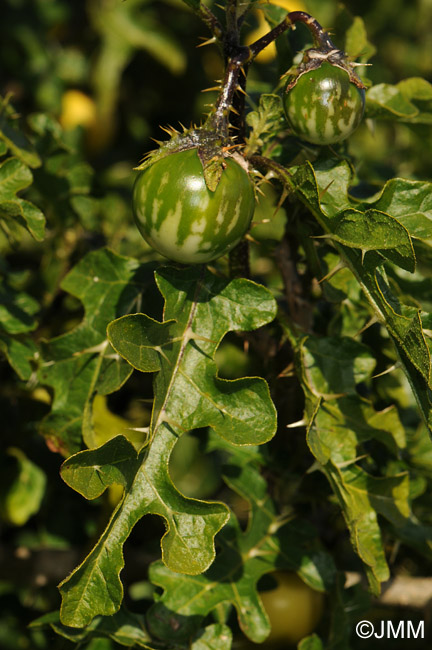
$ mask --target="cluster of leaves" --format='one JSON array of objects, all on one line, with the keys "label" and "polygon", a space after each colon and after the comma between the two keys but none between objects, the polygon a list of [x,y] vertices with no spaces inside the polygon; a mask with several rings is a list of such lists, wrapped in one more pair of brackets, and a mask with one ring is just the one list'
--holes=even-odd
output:
[{"label": "cluster of leaves", "polygon": [[[370,605],[362,589],[344,589],[344,571],[365,571],[373,595],[390,576],[389,559],[402,571],[423,573],[432,559],[432,446],[430,271],[432,231],[432,185],[424,180],[373,176],[373,166],[356,172],[346,149],[305,149],[287,130],[277,92],[276,63],[261,79],[252,76],[246,155],[281,185],[263,186],[251,234],[251,279],[229,279],[224,259],[210,269],[161,267],[151,251],[139,256],[135,237],[121,221],[126,212],[122,191],[94,171],[85,158],[81,132],[64,132],[54,118],[38,112],[20,121],[8,99],[2,101],[0,116],[0,350],[4,357],[0,398],[8,424],[0,494],[7,549],[16,548],[16,565],[41,549],[64,553],[67,568],[56,575],[54,554],[47,574],[27,575],[23,584],[3,571],[0,581],[1,598],[15,598],[26,620],[42,614],[22,636],[6,630],[18,627],[13,609],[0,622],[0,640],[5,647],[55,648],[52,630],[70,647],[104,648],[126,647],[230,650],[242,636],[257,644],[265,641],[271,627],[259,596],[261,577],[278,569],[296,571],[310,587],[327,594],[328,614],[317,634],[301,642],[300,648],[343,650],[356,645],[352,635],[355,620]],[[121,4],[89,2],[90,19],[101,43],[94,79],[95,100],[107,108],[101,123],[111,132],[122,72],[142,46],[167,65],[176,58],[179,73],[186,59],[163,29],[156,29],[151,3],[130,1]],[[432,86],[423,79],[411,78],[395,83],[376,83],[367,90],[367,122],[411,129],[416,140],[432,119]],[[342,9],[332,22],[340,24],[347,52],[365,62],[375,52],[367,39],[363,21]],[[286,68],[298,38],[308,38],[300,29],[278,44]],[[139,575],[128,575],[128,558],[135,548],[144,559]],[[276,24],[286,12],[275,4],[264,7],[269,24]],[[44,59],[40,74],[55,83],[51,67],[63,59]],[[286,209],[279,209],[275,187],[281,187]],[[364,125],[352,148],[358,157]],[[106,61],[114,62],[106,85]],[[200,2],[185,3],[202,14]],[[54,587],[60,579],[61,607]],[[336,4],[320,3],[325,13]]]}]

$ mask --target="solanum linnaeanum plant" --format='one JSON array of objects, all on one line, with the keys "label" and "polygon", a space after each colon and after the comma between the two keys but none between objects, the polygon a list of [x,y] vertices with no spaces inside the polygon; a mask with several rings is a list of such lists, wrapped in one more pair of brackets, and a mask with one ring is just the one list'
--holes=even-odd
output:
[{"label": "solanum linnaeanum plant", "polygon": [[239,86],[239,69],[250,62],[271,40],[298,18],[307,24],[319,46],[306,51],[301,64],[291,72],[283,97],[283,104],[288,122],[294,134],[306,141],[316,144],[333,144],[345,139],[359,126],[364,110],[364,86],[343,51],[337,49],[316,21],[303,12],[291,12],[290,18],[229,61],[226,76],[217,101],[204,126],[179,135],[171,130],[172,141],[162,145],[160,150],[149,155],[147,160],[140,166],[133,193],[133,211],[138,228],[145,240],[157,251],[172,260],[187,264],[209,262],[229,252],[238,244],[249,228],[254,210],[254,192],[248,163],[239,151],[231,152],[239,138],[230,131],[229,114]]},{"label": "solanum linnaeanum plant", "polygon": [[[432,427],[429,294],[421,272],[410,278],[430,240],[430,184],[398,178],[351,195],[354,179],[345,141],[362,120],[366,91],[351,62],[310,15],[300,11],[287,14],[274,3],[259,3],[273,29],[253,44],[242,47],[243,30],[258,3],[227,0],[224,25],[206,2],[185,0],[209,28],[226,67],[219,93],[204,124],[172,135],[138,167],[132,196],[136,225],[149,244],[175,264],[159,264],[136,240],[136,230],[106,231],[110,247],[93,249],[73,267],[79,246],[61,250],[66,261],[47,293],[69,292],[76,319],[83,315],[79,325],[62,334],[67,324],[55,325],[50,341],[38,341],[38,333],[50,331],[51,307],[38,327],[35,303],[23,294],[21,273],[1,292],[0,345],[24,382],[49,387],[47,411],[40,428],[50,448],[66,456],[60,472],[65,484],[96,505],[88,508],[90,520],[101,503],[104,515],[83,532],[83,548],[93,547],[59,586],[62,602],[58,612],[47,613],[35,625],[47,625],[77,645],[105,636],[109,650],[115,643],[157,650],[230,650],[249,643],[285,648],[287,642],[318,650],[334,645],[347,650],[357,611],[345,589],[346,571],[363,571],[374,596],[389,577],[387,548],[412,545],[416,554],[430,559],[430,522],[420,523],[421,507],[413,512],[411,501],[426,495],[430,447],[407,388],[409,380],[427,426]],[[64,171],[71,152],[57,125],[33,115],[32,147],[21,149],[13,113],[10,126],[0,143],[14,154],[1,164],[0,196],[7,228],[17,215],[37,239],[42,237],[41,218],[33,204],[15,196],[34,176],[36,201],[58,172],[59,201],[48,203],[48,214],[63,214]],[[366,113],[431,123],[432,89],[412,80],[388,91],[377,86],[368,91]],[[284,43],[265,80],[247,87],[247,74],[258,52],[297,23],[304,25]],[[204,491],[177,478],[187,465],[187,449],[195,449],[192,466],[204,458],[216,468]],[[138,2],[114,3],[106,40],[126,38],[134,23],[116,19]],[[72,157],[70,213],[94,209],[94,202],[76,194],[84,172]],[[15,470],[19,477],[29,466],[39,495],[22,515],[28,517],[41,504],[43,485],[33,467],[23,461]],[[361,26],[355,19],[347,42],[353,56],[366,46]],[[254,214],[271,233],[262,246],[252,215],[262,188],[265,196]],[[406,372],[392,384],[384,371],[386,362]],[[126,253],[140,258],[124,256],[113,250],[125,231]],[[273,572],[280,587],[266,591],[266,575]],[[248,268],[246,236],[250,225],[253,255]],[[127,572],[134,549],[143,564]],[[164,524],[138,524],[150,516]],[[302,33],[306,50],[296,57]],[[136,611],[132,614],[124,605],[124,594]],[[332,614],[319,621],[323,606]],[[245,94],[253,88],[248,111]],[[302,619],[294,610],[301,600]],[[392,407],[395,394],[402,408]],[[229,253],[229,265],[218,258]]]}]

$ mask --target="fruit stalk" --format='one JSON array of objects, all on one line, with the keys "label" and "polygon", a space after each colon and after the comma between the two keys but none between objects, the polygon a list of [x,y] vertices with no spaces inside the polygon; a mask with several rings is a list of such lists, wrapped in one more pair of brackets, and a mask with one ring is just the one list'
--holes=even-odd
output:
[{"label": "fruit stalk", "polygon": [[250,60],[252,60],[266,47],[289,28],[295,28],[296,22],[301,22],[308,28],[312,35],[314,40],[314,45],[316,48],[326,52],[334,51],[338,51],[328,34],[318,22],[318,21],[309,14],[302,11],[295,11],[287,14],[283,21],[262,37],[249,46],[250,52]]}]

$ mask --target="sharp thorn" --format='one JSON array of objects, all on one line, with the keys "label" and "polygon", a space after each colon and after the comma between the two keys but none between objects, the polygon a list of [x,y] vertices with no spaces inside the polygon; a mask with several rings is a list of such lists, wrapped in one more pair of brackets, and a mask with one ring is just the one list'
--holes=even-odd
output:
[{"label": "sharp thorn", "polygon": [[307,425],[307,421],[304,419],[302,419],[287,425],[287,428],[295,428],[302,427]]},{"label": "sharp thorn", "polygon": [[343,262],[338,262],[334,268],[330,270],[327,274],[318,281],[318,285],[327,280],[328,280],[334,276],[337,272],[346,267],[346,264]]},{"label": "sharp thorn", "polygon": [[370,318],[366,323],[360,330],[356,332],[355,337],[359,336],[370,327],[374,324],[378,322],[378,319],[374,316]]},{"label": "sharp thorn", "polygon": [[334,180],[331,180],[327,186],[319,193],[319,197],[320,201],[321,199],[327,192],[331,186],[334,182]]},{"label": "sharp thorn", "polygon": [[370,378],[375,379],[390,373],[394,371],[395,370],[400,368],[400,364],[401,363],[397,362],[382,372],[374,375]]},{"label": "sharp thorn", "polygon": [[161,126],[160,128],[169,135],[171,136],[173,132],[173,131],[172,127],[165,127]]},{"label": "sharp thorn", "polygon": [[[197,48],[203,47],[214,43],[216,42],[216,38],[214,37],[211,38],[206,40],[198,45],[197,44]],[[201,36],[200,38],[202,38]]]}]

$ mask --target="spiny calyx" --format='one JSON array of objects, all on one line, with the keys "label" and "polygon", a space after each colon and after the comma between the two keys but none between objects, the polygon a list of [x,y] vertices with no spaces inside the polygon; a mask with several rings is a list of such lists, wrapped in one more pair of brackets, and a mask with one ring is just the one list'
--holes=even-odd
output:
[{"label": "spiny calyx", "polygon": [[211,128],[211,122],[199,127],[194,126],[189,129],[184,128],[182,133],[171,127],[162,129],[170,135],[170,139],[164,142],[158,142],[159,148],[148,153],[139,166],[134,169],[138,171],[144,171],[157,162],[170,155],[190,150],[195,149],[201,162],[205,181],[208,189],[214,193],[220,181],[225,168],[227,159],[232,158],[247,172],[248,168],[247,162],[238,151],[238,147],[231,138],[224,137]]}]

